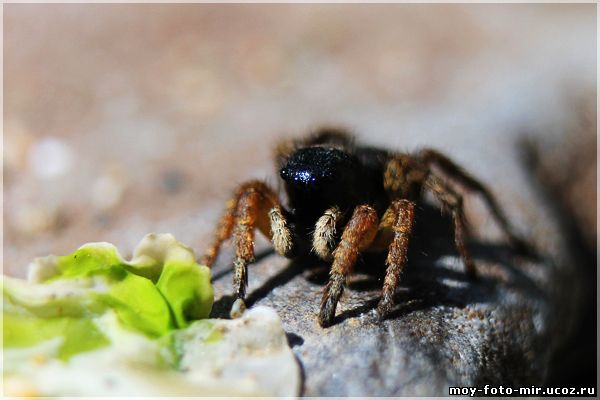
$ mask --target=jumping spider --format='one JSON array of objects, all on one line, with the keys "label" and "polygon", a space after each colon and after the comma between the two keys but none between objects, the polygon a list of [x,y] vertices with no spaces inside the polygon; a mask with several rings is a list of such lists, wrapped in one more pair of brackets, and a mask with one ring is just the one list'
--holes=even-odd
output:
[{"label": "jumping spider", "polygon": [[247,265],[254,261],[254,231],[256,227],[271,241],[278,254],[291,258],[312,250],[320,259],[332,261],[329,280],[323,294],[318,319],[322,327],[331,325],[348,276],[361,251],[387,251],[386,270],[381,299],[377,308],[379,317],[384,319],[394,306],[394,295],[407,260],[407,249],[414,222],[415,206],[426,190],[430,191],[453,217],[455,244],[470,277],[476,277],[475,266],[465,245],[466,226],[461,195],[441,177],[445,175],[466,188],[480,194],[512,244],[522,248],[526,245],[513,231],[500,207],[488,189],[443,154],[433,149],[424,149],[415,154],[406,154],[357,144],[351,135],[337,129],[323,129],[305,138],[280,143],[276,148],[276,165],[285,186],[289,208],[283,207],[275,191],[262,181],[254,180],[241,184],[228,204],[216,231],[215,240],[201,261],[210,267],[214,262],[224,241],[233,235],[236,253],[233,283],[237,299],[232,310],[243,307],[247,284]]}]

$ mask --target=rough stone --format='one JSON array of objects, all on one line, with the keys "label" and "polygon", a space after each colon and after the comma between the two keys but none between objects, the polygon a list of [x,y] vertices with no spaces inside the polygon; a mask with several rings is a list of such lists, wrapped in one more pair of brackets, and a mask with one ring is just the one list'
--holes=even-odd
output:
[{"label": "rough stone", "polygon": [[[449,386],[499,385],[526,386],[544,383],[550,358],[561,337],[557,332],[570,323],[568,315],[561,311],[569,300],[564,289],[559,289],[555,283],[577,288],[579,283],[547,259],[535,259],[517,255],[503,243],[475,241],[470,245],[478,265],[479,277],[475,282],[467,278],[453,246],[450,221],[443,218],[431,207],[425,205],[417,215],[417,240],[411,245],[409,266],[403,277],[403,283],[396,296],[397,306],[390,319],[379,322],[375,311],[383,276],[383,258],[376,255],[366,255],[351,280],[339,306],[334,327],[322,329],[316,319],[322,290],[327,278],[327,266],[312,259],[288,261],[270,252],[250,269],[249,305],[269,305],[278,310],[292,346],[304,371],[304,395],[358,396],[447,395]],[[226,316],[231,303],[231,272],[222,262],[213,277],[218,300],[213,310],[213,316]]]}]

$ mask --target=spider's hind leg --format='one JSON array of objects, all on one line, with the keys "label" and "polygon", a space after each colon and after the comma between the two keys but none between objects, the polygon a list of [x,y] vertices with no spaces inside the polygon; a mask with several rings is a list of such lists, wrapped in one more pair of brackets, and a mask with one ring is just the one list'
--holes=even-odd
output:
[{"label": "spider's hind leg", "polygon": [[469,252],[465,244],[465,239],[467,231],[467,226],[464,214],[462,197],[440,179],[433,174],[430,174],[425,181],[425,186],[432,191],[435,196],[442,204],[443,208],[449,209],[452,214],[454,225],[455,243],[459,253],[465,265],[468,275],[472,278],[476,278],[476,269]]},{"label": "spider's hind leg", "polygon": [[515,233],[502,209],[490,191],[480,182],[453,161],[438,151],[431,149],[423,149],[419,155],[422,160],[429,165],[433,165],[439,168],[445,174],[469,190],[479,193],[487,204],[496,220],[508,238],[512,246],[522,251],[529,252],[533,250],[531,245]]}]

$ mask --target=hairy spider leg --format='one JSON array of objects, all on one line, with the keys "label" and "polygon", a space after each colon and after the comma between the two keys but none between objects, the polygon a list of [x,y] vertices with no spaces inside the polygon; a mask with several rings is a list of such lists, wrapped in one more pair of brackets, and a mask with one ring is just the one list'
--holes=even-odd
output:
[{"label": "hairy spider leg", "polygon": [[214,241],[206,252],[201,260],[201,264],[206,265],[211,269],[219,253],[222,243],[229,238],[232,234],[235,221],[235,213],[240,195],[239,191],[226,203],[226,207],[219,221],[216,231]]},{"label": "hairy spider leg", "polygon": [[268,214],[271,228],[270,233],[271,234],[270,238],[276,252],[282,256],[288,257],[292,250],[292,246],[293,242],[291,232],[288,226],[287,220],[280,205],[275,205],[270,210]]},{"label": "hairy spider leg", "polygon": [[236,191],[234,197],[228,202],[224,213],[218,226],[215,241],[204,256],[203,261],[206,265],[212,266],[219,252],[222,243],[233,234],[236,252],[236,259],[234,263],[234,286],[237,297],[244,298],[247,282],[247,264],[254,260],[254,231],[257,227],[273,244],[276,251],[282,255],[286,255],[291,251],[292,245],[291,234],[284,216],[281,205],[275,192],[263,182],[255,180],[240,185]]},{"label": "hairy spider leg", "polygon": [[419,155],[423,161],[429,165],[435,165],[444,173],[469,190],[479,193],[487,204],[498,223],[509,239],[512,246],[522,250],[530,250],[530,245],[516,234],[511,227],[505,214],[490,191],[479,181],[464,170],[464,169],[444,155],[435,150],[427,148],[422,150]]},{"label": "hairy spider leg", "polygon": [[467,228],[466,221],[464,215],[462,196],[457,193],[449,186],[436,176],[431,173],[425,181],[426,187],[431,190],[436,197],[442,204],[443,209],[449,209],[452,214],[454,224],[455,244],[464,262],[468,275],[474,279],[476,276],[476,268],[466,247],[465,243],[465,239]]},{"label": "hairy spider leg", "polygon": [[337,226],[342,218],[342,213],[339,208],[334,206],[326,210],[322,216],[317,221],[313,235],[312,247],[314,252],[322,259],[327,261],[331,259],[332,255],[331,253],[335,247]]},{"label": "hairy spider leg", "polygon": [[[263,182],[259,181],[251,181],[239,187],[240,196],[237,204],[234,237],[236,256],[234,263],[234,289],[238,298],[244,299],[247,285],[247,265],[254,261],[254,240],[255,228],[259,229],[264,235],[274,243],[286,243],[285,247],[291,247],[291,235],[281,212],[281,207],[276,193]],[[278,247],[279,252],[282,247]]]},{"label": "hairy spider leg", "polygon": [[394,294],[399,285],[401,274],[407,262],[407,255],[410,236],[414,225],[415,215],[415,202],[404,199],[398,199],[393,201],[384,214],[379,227],[379,232],[393,231],[393,236],[389,245],[386,261],[387,268],[382,293],[382,297],[378,305],[377,309],[380,319],[385,318],[390,312],[394,304]]},{"label": "hairy spider leg", "polygon": [[326,327],[331,325],[334,317],[337,304],[342,293],[348,276],[357,260],[359,253],[369,247],[376,235],[378,229],[379,219],[376,211],[373,207],[366,205],[362,205],[355,208],[352,216],[345,227],[339,244],[333,252],[333,261],[330,272],[330,279],[325,289],[321,303],[319,317],[319,322],[321,326]]}]

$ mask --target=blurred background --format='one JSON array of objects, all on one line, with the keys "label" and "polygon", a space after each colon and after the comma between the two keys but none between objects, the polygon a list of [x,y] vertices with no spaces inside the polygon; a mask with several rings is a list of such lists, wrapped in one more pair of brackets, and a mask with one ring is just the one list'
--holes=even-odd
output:
[{"label": "blurred background", "polygon": [[[565,241],[586,266],[585,273],[595,278],[596,244],[596,9],[594,4],[487,5],[375,4],[285,5],[149,4],[7,4],[4,8],[4,273],[22,277],[32,257],[68,253],[88,241],[110,241],[128,255],[147,231],[169,232],[201,254],[223,205],[236,184],[254,177],[276,182],[271,160],[272,143],[279,138],[299,135],[322,124],[346,125],[366,142],[404,150],[431,145],[446,152],[490,185],[520,230],[532,236],[539,246],[564,259],[568,258],[546,234],[549,216],[532,205],[541,198],[551,205],[549,213],[558,217]],[[595,286],[586,327],[595,326]]]}]

